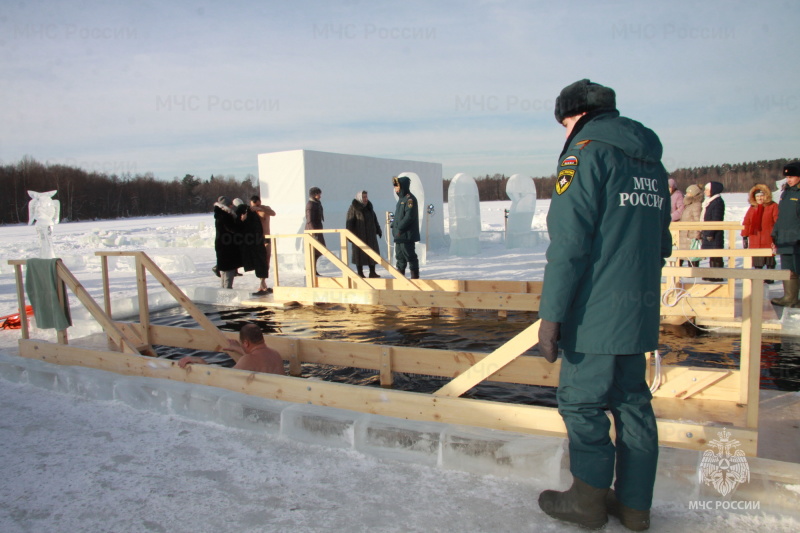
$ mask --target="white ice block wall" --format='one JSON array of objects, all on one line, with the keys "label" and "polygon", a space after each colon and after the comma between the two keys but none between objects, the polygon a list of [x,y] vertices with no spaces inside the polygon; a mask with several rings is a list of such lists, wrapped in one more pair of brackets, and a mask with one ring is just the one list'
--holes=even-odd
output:
[{"label": "white ice block wall", "polygon": [[[304,150],[258,154],[259,179],[262,203],[271,207],[277,212],[271,220],[271,233],[276,234],[289,234],[302,233],[305,225],[305,206],[308,199],[308,189],[315,186],[321,189],[325,220],[324,229],[344,229],[348,209],[359,190],[366,190],[383,229],[387,212],[394,212],[397,200],[393,190],[392,177],[408,173],[415,173],[425,191],[416,190],[412,182],[412,192],[418,197],[422,241],[426,234],[426,222],[430,249],[444,246],[444,227],[442,217],[442,164],[436,163],[389,159]],[[282,259],[293,247],[299,255],[299,242],[278,242]],[[340,249],[336,238],[326,238],[328,248],[335,252]],[[434,204],[435,213],[425,221],[427,204]],[[386,258],[386,239],[380,241],[381,253]],[[294,264],[287,262],[288,267],[302,265],[302,259],[295,259]]]}]

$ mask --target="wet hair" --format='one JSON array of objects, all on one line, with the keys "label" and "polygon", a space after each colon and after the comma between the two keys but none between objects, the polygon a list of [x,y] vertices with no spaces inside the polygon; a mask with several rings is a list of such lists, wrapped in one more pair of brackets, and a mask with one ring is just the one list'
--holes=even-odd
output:
[{"label": "wet hair", "polygon": [[239,336],[240,342],[248,341],[253,344],[265,343],[263,333],[257,325],[253,324],[245,324],[239,332]]},{"label": "wet hair", "polygon": [[317,187],[311,187],[309,190],[309,196],[312,197],[318,194],[321,194],[321,189]]},{"label": "wet hair", "polygon": [[250,201],[252,202],[256,202],[256,201],[260,202],[261,199],[260,198],[258,195],[254,195],[250,197]]}]

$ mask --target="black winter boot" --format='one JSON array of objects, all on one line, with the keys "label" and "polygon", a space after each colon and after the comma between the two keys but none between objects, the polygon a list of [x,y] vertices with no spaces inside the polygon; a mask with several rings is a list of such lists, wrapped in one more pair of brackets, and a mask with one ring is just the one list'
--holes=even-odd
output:
[{"label": "black winter boot", "polygon": [[649,529],[650,523],[650,510],[645,511],[633,509],[626,506],[617,500],[615,492],[612,488],[607,494],[605,502],[608,514],[618,518],[622,525],[633,531],[643,531]]},{"label": "black winter boot", "polygon": [[375,268],[376,268],[375,265],[370,265],[369,268],[369,278],[380,278],[380,275],[377,274]]},{"label": "black winter boot", "polygon": [[780,298],[771,299],[771,303],[778,306],[791,307],[798,303],[798,289],[800,289],[800,279],[791,279],[783,281],[784,292],[784,296]]},{"label": "black winter boot", "polygon": [[363,265],[358,265],[357,268],[357,272],[359,277],[364,278]]},{"label": "black winter boot", "polygon": [[419,270],[417,269],[411,269],[411,274],[410,279],[419,279]]},{"label": "black winter boot", "polygon": [[573,484],[569,490],[562,492],[550,490],[543,491],[540,495],[538,501],[540,508],[551,517],[590,529],[599,529],[607,523],[606,497],[609,488],[601,489],[592,486],[573,476]]}]

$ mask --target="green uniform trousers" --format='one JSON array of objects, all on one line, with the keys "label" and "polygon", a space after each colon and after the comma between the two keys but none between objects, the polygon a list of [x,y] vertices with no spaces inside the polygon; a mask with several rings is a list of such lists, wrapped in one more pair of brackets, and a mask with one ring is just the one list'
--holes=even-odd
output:
[{"label": "green uniform trousers", "polygon": [[[568,432],[571,474],[596,488],[610,488],[616,470],[615,491],[620,502],[633,509],[646,510],[651,507],[658,457],[658,437],[655,417],[651,404],[652,397],[645,379],[646,360],[643,354],[627,355],[598,355],[565,351],[562,361],[559,387],[557,392],[559,411],[563,418]],[[612,443],[610,437],[610,420],[604,411],[609,409],[615,421],[616,442]]]},{"label": "green uniform trousers", "polygon": [[407,265],[412,272],[419,272],[419,261],[415,249],[415,242],[401,242],[395,244],[396,268],[402,272],[404,272]]}]

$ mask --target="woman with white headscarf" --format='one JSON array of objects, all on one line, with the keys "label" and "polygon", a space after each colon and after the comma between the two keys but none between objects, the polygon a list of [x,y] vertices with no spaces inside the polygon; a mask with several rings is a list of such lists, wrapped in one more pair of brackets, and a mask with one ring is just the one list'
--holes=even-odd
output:
[{"label": "woman with white headscarf", "polygon": [[[346,227],[373,250],[380,255],[378,239],[382,237],[382,232],[372,204],[369,200],[367,191],[363,190],[357,193],[347,213]],[[369,278],[376,278],[380,277],[375,270],[376,261],[356,246],[351,246],[351,262],[356,265],[359,276],[364,277],[363,266],[367,265],[369,269]]]}]

